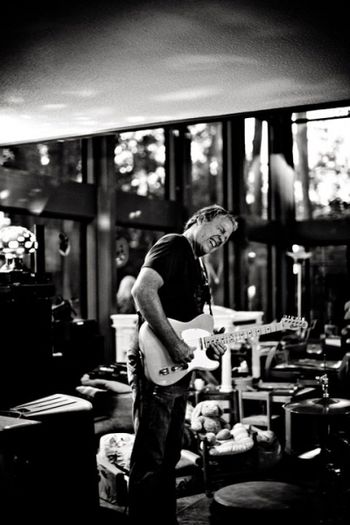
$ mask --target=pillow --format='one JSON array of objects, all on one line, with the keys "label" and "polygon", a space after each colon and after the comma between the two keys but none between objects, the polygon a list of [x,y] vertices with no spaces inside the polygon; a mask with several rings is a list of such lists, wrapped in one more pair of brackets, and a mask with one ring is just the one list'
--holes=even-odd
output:
[{"label": "pillow", "polygon": [[108,459],[109,462],[121,469],[128,470],[130,463],[130,458],[135,436],[129,433],[113,433],[111,434],[107,434],[101,437],[99,450],[100,454]]}]

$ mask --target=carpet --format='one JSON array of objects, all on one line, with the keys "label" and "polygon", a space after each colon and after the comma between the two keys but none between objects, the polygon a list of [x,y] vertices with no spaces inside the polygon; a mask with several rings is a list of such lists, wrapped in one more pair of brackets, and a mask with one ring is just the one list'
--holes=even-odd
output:
[{"label": "carpet", "polygon": [[209,508],[211,500],[204,494],[196,494],[196,495],[180,498],[177,501],[177,518],[179,525],[209,525]]},{"label": "carpet", "polygon": [[[209,525],[209,511],[210,499],[203,493],[187,496],[177,499],[177,517],[179,525]],[[126,508],[121,506],[113,505],[105,501],[100,501],[99,517],[101,517],[104,524],[107,525],[110,523],[114,525],[117,517],[118,525],[127,525],[128,521]]]}]

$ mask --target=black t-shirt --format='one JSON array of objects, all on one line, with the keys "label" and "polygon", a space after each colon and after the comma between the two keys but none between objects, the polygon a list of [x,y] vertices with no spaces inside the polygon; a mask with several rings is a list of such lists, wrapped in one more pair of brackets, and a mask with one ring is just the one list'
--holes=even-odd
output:
[{"label": "black t-shirt", "polygon": [[205,275],[198,259],[194,257],[192,249],[189,242],[183,235],[177,234],[168,234],[159,239],[151,249],[146,256],[143,266],[154,269],[162,278],[164,282],[163,286],[159,290],[159,295],[166,316],[183,322],[187,322],[203,312],[204,304],[210,301],[209,289]]}]

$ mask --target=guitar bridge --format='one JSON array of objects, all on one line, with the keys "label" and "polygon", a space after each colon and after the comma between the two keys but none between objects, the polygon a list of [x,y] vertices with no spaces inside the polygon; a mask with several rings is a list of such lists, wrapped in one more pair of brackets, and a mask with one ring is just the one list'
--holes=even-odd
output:
[{"label": "guitar bridge", "polygon": [[174,365],[171,367],[171,371],[174,372],[178,371],[179,370],[183,370],[188,368],[188,365],[184,364],[180,365]]}]

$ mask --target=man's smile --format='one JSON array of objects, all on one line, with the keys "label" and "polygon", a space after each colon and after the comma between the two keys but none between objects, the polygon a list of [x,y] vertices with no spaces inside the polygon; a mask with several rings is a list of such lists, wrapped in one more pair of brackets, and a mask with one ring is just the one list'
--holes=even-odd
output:
[{"label": "man's smile", "polygon": [[217,237],[219,236],[209,237],[209,242],[212,248],[216,248],[216,247],[220,246],[221,242],[220,238]]}]

